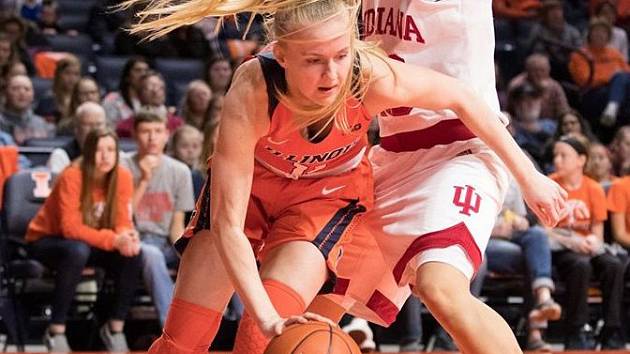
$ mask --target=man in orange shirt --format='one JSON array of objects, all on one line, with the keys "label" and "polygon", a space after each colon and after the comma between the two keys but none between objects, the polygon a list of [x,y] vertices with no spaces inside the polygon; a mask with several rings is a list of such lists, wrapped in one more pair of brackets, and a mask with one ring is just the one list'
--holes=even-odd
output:
[{"label": "man in orange shirt", "polygon": [[588,144],[575,137],[564,137],[554,144],[554,164],[557,172],[550,176],[569,193],[568,204],[571,209],[585,207],[590,212],[586,215],[577,216],[572,212],[555,228],[548,230],[552,241],[553,259],[570,295],[565,305],[566,323],[567,330],[565,340],[565,349],[594,349],[594,345],[583,329],[589,318],[587,299],[591,276],[593,272],[599,280],[603,298],[603,314],[605,325],[602,334],[602,349],[619,349],[625,347],[621,331],[621,313],[623,289],[624,264],[616,257],[604,251],[604,230],[603,223],[607,218],[606,198],[602,187],[595,181],[584,175],[583,171],[587,160]]}]

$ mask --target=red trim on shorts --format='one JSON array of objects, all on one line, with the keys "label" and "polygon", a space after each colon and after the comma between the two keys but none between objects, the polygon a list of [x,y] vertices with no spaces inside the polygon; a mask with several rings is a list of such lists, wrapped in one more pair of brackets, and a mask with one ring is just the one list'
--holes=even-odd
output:
[{"label": "red trim on shorts", "polygon": [[348,289],[350,281],[350,279],[342,278],[337,277],[339,278],[336,278],[335,283],[333,290],[333,294],[341,295],[345,295]]},{"label": "red trim on shorts", "polygon": [[394,322],[396,318],[399,311],[398,307],[379,291],[375,290],[366,305],[370,309],[375,313],[388,325]]},{"label": "red trim on shorts", "polygon": [[405,269],[409,261],[418,254],[429,249],[437,249],[444,248],[455,245],[461,246],[468,257],[469,257],[473,264],[474,271],[477,271],[482,261],[482,255],[480,250],[470,232],[464,222],[460,222],[454,226],[441,230],[422,235],[416,238],[399,260],[394,268],[393,272],[396,282],[400,282]]},{"label": "red trim on shorts", "polygon": [[437,145],[446,145],[458,141],[464,141],[477,137],[458,119],[444,120],[428,128],[414,131],[399,133],[381,138],[380,145],[383,149],[393,152],[402,152],[415,151],[421,149],[428,149]]}]

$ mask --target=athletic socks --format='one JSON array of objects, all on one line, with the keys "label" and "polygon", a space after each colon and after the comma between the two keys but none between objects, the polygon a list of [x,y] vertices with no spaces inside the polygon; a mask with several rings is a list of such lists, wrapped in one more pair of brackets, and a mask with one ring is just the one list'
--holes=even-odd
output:
[{"label": "athletic socks", "polygon": [[162,336],[155,341],[147,353],[162,354],[207,354],[210,345],[216,335],[222,318],[222,314],[216,311],[183,300],[178,298],[174,298],[169,310],[166,322],[163,331]]}]

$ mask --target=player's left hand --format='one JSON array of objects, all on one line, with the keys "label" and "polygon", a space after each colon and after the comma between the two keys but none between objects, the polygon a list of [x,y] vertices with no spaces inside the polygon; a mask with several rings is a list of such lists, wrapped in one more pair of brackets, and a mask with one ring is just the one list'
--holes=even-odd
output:
[{"label": "player's left hand", "polygon": [[528,205],[537,216],[543,225],[549,227],[554,227],[560,221],[566,207],[567,192],[563,189],[555,182],[537,171],[532,175],[521,185],[524,199]]}]

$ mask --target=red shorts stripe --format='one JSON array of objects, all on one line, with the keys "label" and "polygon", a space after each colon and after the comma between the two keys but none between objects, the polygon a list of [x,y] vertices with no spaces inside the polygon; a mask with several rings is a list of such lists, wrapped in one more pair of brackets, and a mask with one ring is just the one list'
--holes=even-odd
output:
[{"label": "red shorts stripe", "polygon": [[461,246],[466,254],[473,263],[474,272],[478,270],[482,260],[482,255],[480,250],[470,232],[463,221],[449,228],[433,232],[417,237],[407,249],[404,254],[399,260],[394,268],[393,272],[396,282],[400,282],[402,276],[409,261],[418,254],[429,249],[433,249],[446,248],[450,246],[457,245]]},{"label": "red shorts stripe", "polygon": [[380,145],[383,149],[394,152],[402,152],[415,151],[421,149],[428,149],[437,145],[446,145],[458,141],[464,141],[477,137],[458,119],[452,119],[448,120],[444,120],[426,129],[400,133],[381,138]]},{"label": "red shorts stripe", "polygon": [[394,322],[399,311],[398,307],[379,291],[375,289],[375,291],[370,298],[366,306],[375,313],[386,323],[390,324]]}]

